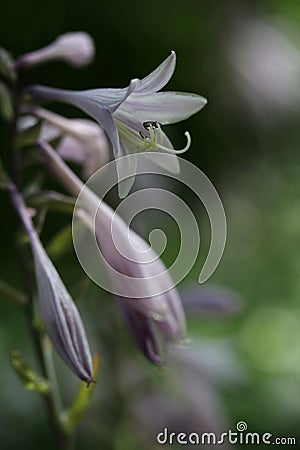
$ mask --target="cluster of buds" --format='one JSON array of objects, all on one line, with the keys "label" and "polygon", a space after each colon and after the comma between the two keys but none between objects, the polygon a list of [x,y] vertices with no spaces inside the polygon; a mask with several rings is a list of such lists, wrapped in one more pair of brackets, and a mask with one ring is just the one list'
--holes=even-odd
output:
[{"label": "cluster of buds", "polygon": [[[171,154],[166,169],[176,174],[180,169],[177,154],[185,152],[191,145],[190,133],[186,132],[187,143],[183,149],[176,151],[162,127],[186,119],[206,105],[206,99],[199,95],[182,92],[160,92],[173,75],[177,55],[173,52],[153,71],[142,79],[134,78],[126,88],[103,88],[80,91],[73,91],[37,85],[26,87],[23,98],[24,102],[18,106],[21,113],[17,125],[21,136],[32,129],[38,129],[37,146],[44,157],[51,172],[74,196],[78,196],[84,185],[62,159],[82,165],[82,177],[87,178],[108,162],[110,145],[116,162],[120,198],[126,197],[132,187],[137,168],[135,158],[126,159],[121,157],[142,152],[151,158],[151,151]],[[183,342],[186,334],[184,310],[177,290],[168,272],[160,258],[153,252],[143,261],[143,252],[149,245],[120,218],[107,203],[101,202],[93,192],[86,191],[83,208],[87,218],[93,209],[99,208],[96,229],[97,242],[104,256],[112,268],[122,274],[127,282],[117,287],[122,294],[117,296],[117,301],[125,321],[137,345],[149,360],[160,366],[164,361],[163,349],[167,343]],[[10,185],[11,196],[29,238],[32,250],[41,310],[46,330],[57,352],[76,375],[89,384],[93,381],[91,355],[85,331],[78,310],[43,247],[31,220],[21,195]],[[93,40],[86,32],[65,33],[46,47],[21,56],[16,60],[14,67],[17,72],[52,60],[62,60],[75,67],[83,67],[92,61],[95,53]],[[40,106],[37,101],[55,101],[67,103],[80,109],[94,120],[72,119],[64,117]],[[124,242],[128,258],[117,250],[111,231],[113,218],[120,241]],[[130,284],[130,278],[140,278],[140,285],[138,299]],[[120,283],[112,276],[111,283]]]}]

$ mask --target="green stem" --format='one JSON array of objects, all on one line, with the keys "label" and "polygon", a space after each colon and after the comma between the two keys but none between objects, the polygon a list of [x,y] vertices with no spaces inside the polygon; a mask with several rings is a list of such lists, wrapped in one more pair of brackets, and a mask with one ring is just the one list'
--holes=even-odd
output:
[{"label": "green stem", "polygon": [[52,392],[53,402],[54,407],[56,412],[56,416],[59,417],[63,409],[62,404],[60,393],[55,370],[53,358],[52,344],[46,335],[43,340],[43,350],[47,374],[48,374],[51,392]]},{"label": "green stem", "polygon": [[[43,396],[51,428],[53,432],[56,450],[71,450],[73,447],[73,441],[72,436],[66,434],[63,429],[60,420],[59,402],[56,387],[56,381],[53,381],[53,370],[48,371],[48,361],[44,352],[43,341],[43,337],[40,331],[35,325],[34,302],[33,293],[34,295],[34,277],[31,269],[32,265],[32,258],[28,249],[23,245],[17,246],[21,274],[23,278],[24,287],[26,294],[26,307],[24,308],[27,321],[43,376],[48,380],[51,387],[48,395]],[[11,171],[13,180],[15,185],[13,191],[17,193],[17,187],[21,188],[21,178],[22,160],[16,137],[17,135],[17,123],[20,104],[19,101],[16,82],[12,88],[14,103],[14,117],[11,128],[11,149],[12,167]],[[11,201],[14,207],[16,207],[16,196],[9,190]],[[20,225],[20,221],[16,219],[16,232],[18,232]],[[13,182],[9,184],[13,187]],[[17,194],[22,199],[21,194]]]},{"label": "green stem", "polygon": [[42,396],[47,412],[50,425],[52,430],[55,443],[55,448],[58,450],[72,450],[72,445],[70,437],[66,435],[62,428],[60,421],[59,414],[57,410],[57,403],[54,392],[52,379],[50,379],[49,375],[43,346],[41,333],[34,324],[34,319],[33,304],[31,301],[26,310],[26,314],[27,320],[38,358],[41,367],[42,375],[48,380],[50,387],[49,394]]},{"label": "green stem", "polygon": [[[50,424],[53,431],[55,442],[55,448],[59,450],[71,450],[72,446],[72,437],[66,434],[60,421],[61,411],[61,405],[56,387],[56,376],[53,380],[54,367],[50,367],[49,359],[49,350],[43,346],[43,336],[40,331],[35,325],[34,303],[33,292],[33,274],[30,268],[32,265],[29,259],[28,249],[21,245],[18,249],[21,272],[24,278],[24,284],[27,294],[27,305],[25,309],[27,321],[34,344],[44,378],[48,380],[50,387],[48,395],[43,396],[48,414]],[[27,214],[26,207],[23,199],[16,187],[11,181],[7,181],[7,186],[10,196],[12,204],[22,220],[23,227],[29,236],[34,232],[31,222]],[[45,349],[48,353],[45,353]]]}]

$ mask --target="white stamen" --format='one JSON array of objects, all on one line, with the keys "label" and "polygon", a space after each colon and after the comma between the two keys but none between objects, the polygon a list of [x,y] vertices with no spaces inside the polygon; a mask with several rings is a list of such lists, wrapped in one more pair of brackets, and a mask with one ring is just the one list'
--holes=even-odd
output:
[{"label": "white stamen", "polygon": [[182,149],[176,150],[162,145],[162,141],[163,137],[161,128],[158,122],[144,122],[148,125],[144,127],[149,131],[149,138],[142,132],[139,133],[144,142],[144,146],[140,149],[143,151],[149,151],[159,149],[166,151],[172,154],[180,154],[186,152],[189,148],[191,144],[191,138],[189,132],[184,133],[187,139],[186,146]]}]

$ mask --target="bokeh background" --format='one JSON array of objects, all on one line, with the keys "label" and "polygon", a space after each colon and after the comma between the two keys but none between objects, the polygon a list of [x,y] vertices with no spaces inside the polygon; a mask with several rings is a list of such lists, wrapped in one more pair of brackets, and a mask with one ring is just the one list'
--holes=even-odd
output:
[{"label": "bokeh background", "polygon": [[[78,301],[89,328],[93,347],[102,357],[102,367],[90,410],[77,433],[77,448],[101,449],[120,449],[157,448],[153,430],[162,429],[168,424],[175,429],[202,431],[234,429],[240,419],[248,423],[248,431],[269,432],[276,436],[296,436],[300,442],[299,424],[300,410],[300,162],[300,3],[295,0],[226,1],[198,0],[152,2],[136,1],[57,0],[42,2],[30,0],[26,2],[1,2],[0,44],[17,56],[47,44],[64,31],[83,30],[93,35],[97,50],[96,62],[78,71],[58,62],[29,71],[22,75],[22,84],[35,83],[78,89],[93,87],[124,87],[132,77],[141,77],[148,73],[174,49],[178,57],[177,69],[167,89],[195,92],[207,97],[209,102],[203,111],[184,123],[171,128],[170,135],[180,148],[186,128],[192,133],[193,145],[185,157],[203,170],[215,184],[225,206],[228,224],[228,241],[221,264],[198,298],[211,298],[218,305],[215,312],[210,311],[209,302],[203,302],[201,311],[189,315],[189,326],[192,345],[188,361],[178,362],[165,371],[154,368],[139,355],[111,308],[112,300],[88,283]],[[35,367],[34,356],[25,321],[17,307],[0,298],[0,447],[6,449],[54,448],[42,402],[36,393],[25,391],[10,365],[10,350],[17,349]],[[12,233],[13,218],[5,193],[1,191],[1,277],[15,286],[21,286]],[[71,289],[80,272],[72,251],[55,261]],[[50,213],[43,237],[47,243],[62,226],[69,223],[71,217]],[[57,362],[65,402],[69,402],[78,386],[72,376]],[[198,269],[191,272],[180,288],[183,292],[196,286]],[[7,156],[8,131],[5,123],[1,121],[1,153]],[[78,116],[78,111],[60,106],[55,110]],[[118,331],[111,342],[111,327]],[[118,361],[114,368],[105,361]],[[204,234],[204,242],[209,240],[209,231]],[[177,383],[175,395],[170,387]]]}]

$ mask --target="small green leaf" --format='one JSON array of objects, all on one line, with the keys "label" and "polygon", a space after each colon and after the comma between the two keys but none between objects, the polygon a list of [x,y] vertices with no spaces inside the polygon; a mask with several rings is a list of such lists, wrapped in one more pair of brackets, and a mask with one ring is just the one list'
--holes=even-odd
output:
[{"label": "small green leaf", "polygon": [[11,54],[6,50],[2,47],[0,47],[0,74],[9,79],[13,81],[14,80],[16,79],[16,73],[14,64],[14,60]]},{"label": "small green leaf", "polygon": [[[72,404],[69,409],[62,414],[61,418],[61,422],[64,429],[66,433],[71,434],[84,417],[89,406],[91,399],[95,386],[93,383],[90,387],[87,387],[86,383],[82,383]],[[96,381],[99,371],[100,367],[100,359],[99,355],[95,355],[93,359],[93,377]]]},{"label": "small green leaf", "polygon": [[39,393],[44,395],[48,394],[50,390],[48,381],[41,377],[31,370],[25,362],[21,357],[20,353],[18,351],[14,350],[11,355],[11,359],[12,365],[23,384],[26,389],[31,391],[35,391]]},{"label": "small green leaf", "polygon": [[14,113],[14,111],[12,99],[10,92],[6,85],[4,83],[0,82],[0,113],[3,118],[7,121],[11,121],[13,117]]}]

